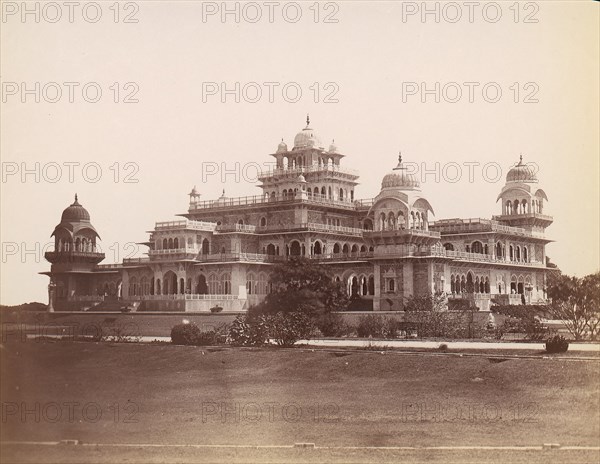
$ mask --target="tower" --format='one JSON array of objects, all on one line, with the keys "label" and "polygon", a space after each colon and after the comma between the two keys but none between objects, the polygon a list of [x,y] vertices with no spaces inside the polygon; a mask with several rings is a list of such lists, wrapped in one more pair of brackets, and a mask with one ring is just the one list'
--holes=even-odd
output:
[{"label": "tower", "polygon": [[543,234],[545,230],[554,220],[551,216],[544,214],[545,208],[545,203],[548,199],[546,193],[537,185],[538,181],[534,168],[524,163],[521,154],[518,164],[511,168],[507,174],[505,183],[497,199],[501,201],[502,214],[492,218],[506,225],[522,228],[529,232]]},{"label": "tower", "polygon": [[275,169],[259,176],[264,196],[274,200],[279,199],[293,198],[297,196],[318,200],[350,203],[354,201],[354,188],[357,184],[358,175],[341,167],[341,160],[345,155],[341,154],[333,141],[327,151],[318,135],[310,125],[310,120],[307,115],[306,126],[295,135],[293,148],[289,150],[287,144],[282,140],[279,144],[276,152],[272,155],[276,161]]},{"label": "tower", "polygon": [[88,212],[78,201],[77,195],[75,195],[75,201],[63,211],[60,222],[55,228],[52,235],[55,241],[54,251],[44,253],[46,260],[52,263],[49,275],[51,280],[50,284],[53,291],[49,291],[50,298],[54,297],[55,301],[51,300],[50,307],[63,305],[56,305],[57,301],[65,301],[72,297],[93,294],[93,277],[90,272],[96,265],[104,259],[105,255],[97,251],[97,241],[100,237],[90,221],[90,216]]}]

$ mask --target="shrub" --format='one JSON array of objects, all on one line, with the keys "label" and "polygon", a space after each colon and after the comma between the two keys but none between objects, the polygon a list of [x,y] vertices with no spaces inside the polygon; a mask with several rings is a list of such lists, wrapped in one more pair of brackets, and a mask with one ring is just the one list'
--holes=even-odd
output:
[{"label": "shrub", "polygon": [[372,315],[365,316],[360,316],[358,324],[356,328],[358,337],[364,338],[373,337],[377,338],[381,338],[385,337],[385,325],[383,320],[380,316]]},{"label": "shrub", "polygon": [[298,340],[310,338],[314,329],[314,325],[311,318],[306,314],[299,312],[292,312],[288,313],[280,312],[273,314],[250,314],[238,316],[229,330],[229,342],[234,345],[241,346],[262,346],[268,344],[272,338],[278,346],[293,346]]},{"label": "shrub", "polygon": [[438,346],[438,350],[443,352],[447,352],[448,350],[448,345],[445,343],[443,343]]},{"label": "shrub", "polygon": [[398,338],[399,335],[404,326],[402,322],[395,318],[391,317],[386,317],[383,322],[383,333],[385,338]]},{"label": "shrub", "polygon": [[293,346],[298,340],[309,339],[314,329],[314,325],[310,317],[303,313],[299,312],[294,312],[288,313],[278,312],[269,317],[267,323],[270,337],[280,346]]},{"label": "shrub", "polygon": [[267,316],[263,315],[253,315],[248,314],[237,316],[229,330],[228,339],[229,343],[238,346],[261,346],[268,343],[269,337],[267,322]]},{"label": "shrub", "polygon": [[551,353],[563,353],[567,351],[569,346],[568,341],[564,337],[559,335],[555,335],[547,340],[545,346],[546,352]]},{"label": "shrub", "polygon": [[317,327],[321,332],[324,337],[340,337],[348,335],[352,331],[352,327],[351,327],[345,322],[343,317],[339,314],[335,313],[330,313],[322,316],[317,322]]},{"label": "shrub", "polygon": [[192,345],[196,344],[197,339],[200,337],[201,331],[195,324],[191,324],[178,324],[174,326],[171,330],[171,340],[173,344],[184,345]]}]

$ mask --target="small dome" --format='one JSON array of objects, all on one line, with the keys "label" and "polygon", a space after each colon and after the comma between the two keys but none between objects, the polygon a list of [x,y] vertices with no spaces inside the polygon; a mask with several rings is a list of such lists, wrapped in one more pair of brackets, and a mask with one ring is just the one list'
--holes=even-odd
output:
[{"label": "small dome", "polygon": [[506,182],[536,182],[538,181],[533,168],[527,165],[522,163],[522,154],[518,164],[509,170],[506,177]]},{"label": "small dome", "polygon": [[79,201],[76,194],[74,203],[64,210],[61,217],[61,222],[71,222],[90,221],[90,216],[87,210],[77,202]]},{"label": "small dome", "polygon": [[305,178],[301,173],[298,177],[298,182],[301,183],[305,183],[307,182]]},{"label": "small dome", "polygon": [[194,196],[199,196],[199,194],[196,188],[196,186],[194,186],[190,193],[187,195]]},{"label": "small dome", "polygon": [[400,155],[398,164],[394,170],[383,177],[381,189],[389,188],[410,189],[415,188],[419,188],[420,184],[417,178],[412,173],[408,173],[406,169],[403,165],[401,156]]},{"label": "small dome", "polygon": [[294,149],[313,148],[323,148],[323,144],[318,136],[309,125],[310,123],[309,117],[307,115],[307,123],[306,127],[295,136],[294,141]]},{"label": "small dome", "polygon": [[283,141],[283,137],[280,142],[277,149],[277,153],[285,152],[289,151],[288,150],[287,144]]},{"label": "small dome", "polygon": [[338,149],[335,143],[335,140],[332,140],[332,142],[330,146],[329,147],[329,153],[338,153]]}]

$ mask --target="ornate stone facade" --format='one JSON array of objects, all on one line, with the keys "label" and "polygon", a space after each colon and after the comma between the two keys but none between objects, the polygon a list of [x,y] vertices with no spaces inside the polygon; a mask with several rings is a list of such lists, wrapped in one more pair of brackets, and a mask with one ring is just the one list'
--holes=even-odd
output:
[{"label": "ornate stone facade", "polygon": [[488,309],[492,297],[509,304],[545,302],[545,228],[552,223],[552,217],[542,214],[547,196],[537,185],[537,178],[521,161],[508,172],[506,183],[498,198],[502,205],[502,214],[491,219],[454,219],[429,221],[434,209],[421,191],[419,182],[400,160],[397,166],[383,178],[380,192],[373,199],[357,200],[354,191],[358,178],[356,173],[341,166],[342,155],[334,143],[326,150],[307,119],[307,126],[296,135],[292,150],[282,141],[273,155],[277,167],[259,175],[263,195],[237,198],[222,197],[204,202],[195,187],[191,192],[189,207],[182,220],[156,223],[146,243],[149,257],[123,260],[120,264],[100,265],[104,255],[96,251],[97,232],[91,224],[89,213],[76,201],[64,211],[61,222],[55,229],[55,250],[45,255],[51,263],[52,306],[55,310],[112,309],[128,306],[136,310],[161,311],[207,311],[218,306],[225,311],[242,311],[261,301],[269,291],[269,274],[274,264],[295,256],[305,256],[328,267],[336,280],[343,282],[356,304],[366,310],[401,310],[406,297],[444,291],[450,299],[471,299],[482,309]]}]

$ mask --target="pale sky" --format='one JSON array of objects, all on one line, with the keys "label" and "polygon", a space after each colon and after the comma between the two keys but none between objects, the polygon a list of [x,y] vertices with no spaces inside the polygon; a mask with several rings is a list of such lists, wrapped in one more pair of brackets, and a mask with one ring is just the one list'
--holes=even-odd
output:
[{"label": "pale sky", "polygon": [[[231,171],[248,164],[243,172],[253,177],[255,163],[268,163],[282,136],[291,148],[294,135],[304,127],[306,114],[327,147],[334,138],[346,166],[361,172],[356,198],[372,198],[378,194],[382,177],[396,165],[399,150],[406,160],[455,177],[450,162],[462,166],[462,176],[454,182],[428,175],[421,187],[436,212],[435,219],[483,217],[501,213],[496,201],[507,171],[523,153],[525,162],[537,163],[539,186],[549,195],[545,213],[555,216],[546,236],[556,241],[547,246],[547,254],[567,274],[585,275],[599,269],[599,3],[590,1],[548,2],[499,2],[500,11],[483,1],[469,22],[469,8],[459,1],[462,17],[454,23],[457,11],[435,2],[426,3],[433,11],[438,4],[441,18],[409,14],[423,2],[354,2],[320,3],[317,23],[313,2],[299,4],[302,17],[293,23],[298,8],[288,2],[279,2],[269,23],[269,6],[258,2],[263,17],[252,24],[258,10],[240,5],[239,24],[231,14],[223,22],[219,13],[202,17],[222,2],[122,2],[117,23],[110,2],[100,2],[102,17],[94,23],[95,9],[74,10],[72,23],[66,5],[59,12],[40,6],[39,24],[32,13],[21,18],[21,2],[3,2],[1,42],[2,72],[1,152],[3,165],[1,212],[2,269],[0,303],[12,305],[31,301],[47,302],[47,277],[36,274],[51,268],[43,258],[44,245],[76,192],[101,236],[107,264],[131,255],[128,243],[145,241],[155,221],[173,220],[187,209],[188,193],[195,184],[205,200],[217,198],[224,187],[228,196],[257,195],[261,189],[231,174],[222,183],[219,174],[203,180],[203,169],[216,163]],[[413,82],[434,90],[436,81],[448,92],[436,104],[434,95],[402,95]],[[234,95],[202,95],[211,83],[248,89],[236,104]],[[481,167],[497,162],[504,169],[498,181],[484,179]],[[84,101],[81,88],[87,83],[87,99],[93,99],[98,86],[103,92],[97,104]],[[254,103],[251,82],[259,83],[263,95]],[[121,102],[137,87],[137,103]],[[272,103],[265,82],[275,83]],[[475,83],[472,103],[465,82]],[[67,163],[77,163],[71,183]],[[475,163],[473,183],[465,163]],[[20,177],[22,167],[40,174]],[[456,82],[463,95],[452,104],[456,88]],[[302,96],[294,103],[294,88],[301,88]],[[492,103],[497,88],[503,92],[498,102]],[[96,165],[103,175],[94,183]],[[74,90],[74,102],[69,101],[69,84]],[[123,182],[128,172],[137,183]],[[138,23],[123,23],[127,15]],[[287,83],[287,99],[281,92]]]}]

